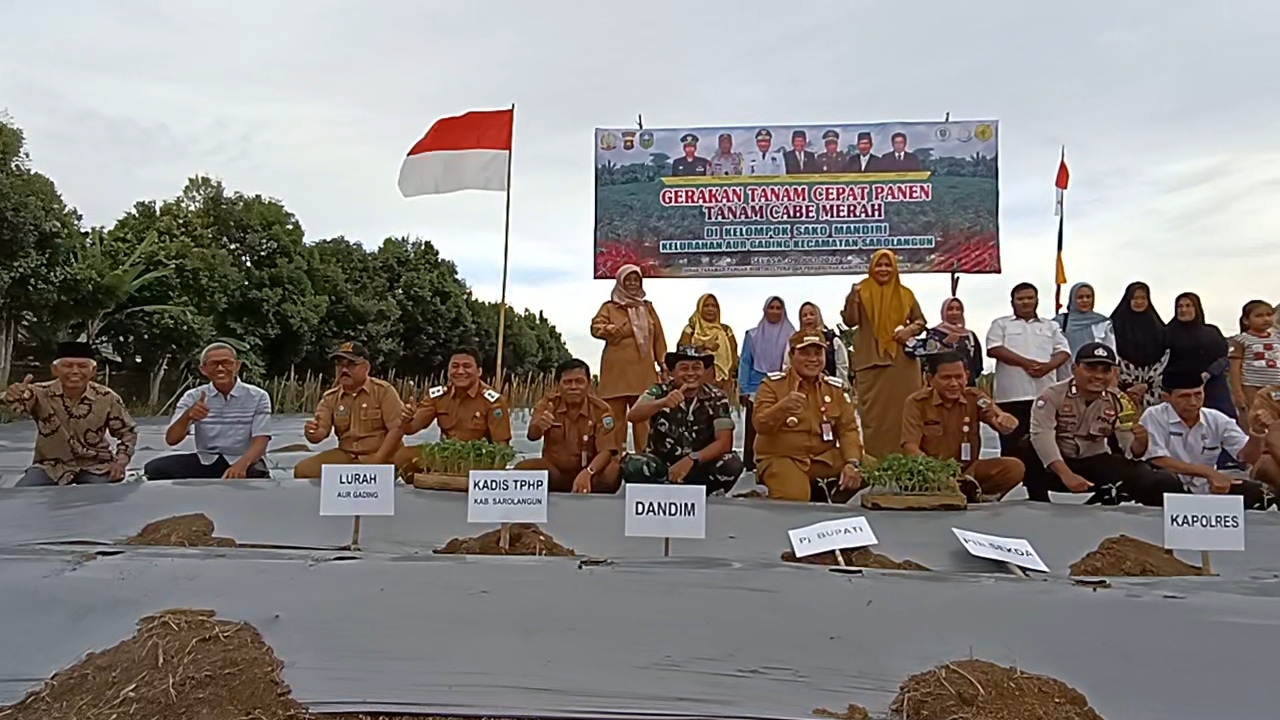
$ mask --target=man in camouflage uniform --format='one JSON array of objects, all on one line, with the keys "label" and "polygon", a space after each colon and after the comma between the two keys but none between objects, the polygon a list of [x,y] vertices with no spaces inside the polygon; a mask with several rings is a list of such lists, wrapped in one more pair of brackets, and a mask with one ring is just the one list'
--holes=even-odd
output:
[{"label": "man in camouflage uniform", "polygon": [[671,382],[656,384],[646,392],[628,414],[627,420],[634,423],[649,422],[648,452],[624,455],[620,464],[620,476],[627,483],[669,483],[703,485],[709,493],[729,491],[744,471],[743,461],[732,448],[734,425],[727,396],[720,390],[703,382],[706,370],[713,366],[713,355],[703,355],[695,347],[683,346],[665,356],[665,363],[672,376]]}]

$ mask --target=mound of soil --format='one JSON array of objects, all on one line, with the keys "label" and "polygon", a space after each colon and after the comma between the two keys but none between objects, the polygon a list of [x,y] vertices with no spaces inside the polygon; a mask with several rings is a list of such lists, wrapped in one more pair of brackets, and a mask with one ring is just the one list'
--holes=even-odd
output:
[{"label": "mound of soil", "polygon": [[1153,544],[1125,535],[1104,539],[1098,547],[1070,566],[1070,576],[1107,577],[1134,576],[1157,577],[1199,576],[1203,574],[1201,568],[1186,563],[1174,556],[1173,552]]},{"label": "mound of soil", "polygon": [[137,534],[126,539],[122,544],[131,545],[188,547],[237,547],[235,539],[214,536],[214,523],[201,512],[171,517],[149,523]]},{"label": "mound of soil", "polygon": [[108,649],[91,653],[75,665],[59,672],[18,703],[0,710],[5,720],[111,720],[129,718],[184,718],[192,720],[305,720],[309,714],[291,698],[289,688],[280,678],[281,663],[256,629],[248,624],[214,619],[214,611],[181,609],[166,611],[140,619],[134,636]]},{"label": "mound of soil", "polygon": [[434,550],[436,554],[490,555],[516,555],[570,557],[576,556],[575,550],[559,545],[550,535],[543,532],[537,525],[529,523],[512,523],[509,532],[509,546],[507,550],[503,550],[500,545],[500,529],[496,529],[471,538],[455,538],[448,541],[445,546]]},{"label": "mound of soil", "polygon": [[[885,555],[876,553],[866,547],[840,550],[847,566],[875,569],[925,571],[930,569],[909,559],[899,562]],[[826,552],[797,558],[792,550],[782,552],[781,559],[785,562],[831,566],[835,566],[839,564],[832,552]]]},{"label": "mound of soil", "polygon": [[984,660],[959,660],[909,677],[902,685],[890,708],[891,717],[913,720],[953,720],[957,718],[968,720],[1102,720],[1083,694],[1055,678],[1025,673],[1013,667],[1003,667]]},{"label": "mound of soil", "polygon": [[811,713],[815,716],[829,718],[833,718],[837,720],[869,720],[869,713],[865,708],[856,704],[850,703],[845,711],[837,711],[821,708],[814,709]]}]

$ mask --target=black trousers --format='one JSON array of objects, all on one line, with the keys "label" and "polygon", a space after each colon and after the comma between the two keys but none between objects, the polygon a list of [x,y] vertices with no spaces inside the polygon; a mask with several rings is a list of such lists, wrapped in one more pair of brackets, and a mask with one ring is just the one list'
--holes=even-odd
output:
[{"label": "black trousers", "polygon": [[753,401],[749,399],[744,403],[744,424],[745,428],[744,447],[742,455],[745,470],[749,472],[754,472],[756,468],[754,456],[754,441],[756,437],[756,432],[752,420],[754,405]]},{"label": "black trousers", "polygon": [[[1243,503],[1246,510],[1266,510],[1277,504],[1277,498],[1270,486],[1256,480],[1246,478],[1241,480],[1238,484],[1233,484],[1228,494],[1243,496]],[[1190,493],[1179,480],[1177,488],[1170,487],[1163,492],[1171,493]]]},{"label": "black trousers", "polygon": [[[1172,473],[1154,468],[1142,461],[1129,459],[1117,454],[1104,453],[1088,457],[1063,459],[1068,468],[1093,484],[1087,504],[1116,505],[1130,500],[1148,506],[1162,506],[1164,492],[1182,492],[1182,482]],[[1055,473],[1045,467],[1027,439],[1018,446],[1018,455],[1026,467],[1023,483],[1031,501],[1050,502],[1049,492],[1072,492]]]},{"label": "black trousers", "polygon": [[1001,457],[1021,457],[1019,447],[1023,439],[1027,437],[1029,433],[1030,420],[1033,400],[998,403],[1000,409],[1014,416],[1018,422],[1017,428],[1011,433],[999,435],[1000,453]]},{"label": "black trousers", "polygon": [[[165,455],[145,463],[144,474],[148,480],[198,479],[219,479],[230,466],[224,457],[219,455],[212,464],[203,464],[196,453]],[[270,476],[263,462],[259,460],[246,471],[247,478],[266,478]]]}]

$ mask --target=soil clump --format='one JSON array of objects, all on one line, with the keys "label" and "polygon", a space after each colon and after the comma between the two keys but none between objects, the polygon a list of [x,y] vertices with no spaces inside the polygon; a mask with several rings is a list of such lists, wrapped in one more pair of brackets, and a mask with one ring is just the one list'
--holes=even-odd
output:
[{"label": "soil clump", "polygon": [[214,536],[214,523],[202,513],[193,513],[166,518],[148,523],[139,533],[124,540],[123,544],[128,545],[186,547],[237,547],[236,541],[231,538]]},{"label": "soil clump", "polygon": [[135,635],[106,650],[90,653],[74,665],[57,673],[18,703],[0,710],[4,720],[165,720],[178,717],[187,720],[307,720],[306,710],[290,697],[290,691],[279,675],[283,665],[255,628],[245,623],[217,619],[211,610],[174,609],[141,618]]},{"label": "soil clump", "polygon": [[850,703],[844,711],[835,711],[823,708],[817,708],[812,711],[813,715],[818,717],[831,718],[838,720],[869,720],[869,713],[865,708],[856,704]]},{"label": "soil clump", "polygon": [[983,660],[958,660],[909,677],[901,686],[890,707],[890,717],[914,720],[951,720],[955,718],[970,720],[1102,720],[1083,694],[1057,679],[1026,673],[1014,667],[1005,667]]},{"label": "soil clump", "polygon": [[510,525],[508,549],[504,550],[500,544],[501,529],[496,529],[474,537],[450,539],[444,547],[433,550],[435,554],[491,555],[512,555],[573,557],[577,555],[575,551],[560,544],[533,523],[514,523]]},{"label": "soil clump", "polygon": [[[866,547],[862,547],[854,549],[844,549],[840,551],[847,566],[874,569],[924,571],[931,571],[927,567],[908,559],[900,562],[896,561],[889,557],[875,552]],[[789,550],[782,553],[781,558],[784,562],[830,566],[840,565],[832,552],[825,552],[798,558]]]},{"label": "soil clump", "polygon": [[1070,576],[1105,577],[1133,576],[1138,577],[1162,577],[1199,576],[1203,574],[1202,569],[1178,559],[1172,551],[1124,534],[1102,540],[1098,547],[1070,566]]}]

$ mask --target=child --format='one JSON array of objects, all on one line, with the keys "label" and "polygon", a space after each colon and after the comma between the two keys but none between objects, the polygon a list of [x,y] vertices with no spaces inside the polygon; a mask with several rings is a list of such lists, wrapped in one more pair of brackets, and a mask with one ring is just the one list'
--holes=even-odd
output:
[{"label": "child", "polygon": [[1229,344],[1230,382],[1233,400],[1242,417],[1246,417],[1255,395],[1264,386],[1280,384],[1280,332],[1273,324],[1275,314],[1272,305],[1260,300],[1253,300],[1244,305],[1240,322],[1241,333],[1231,339]]}]

